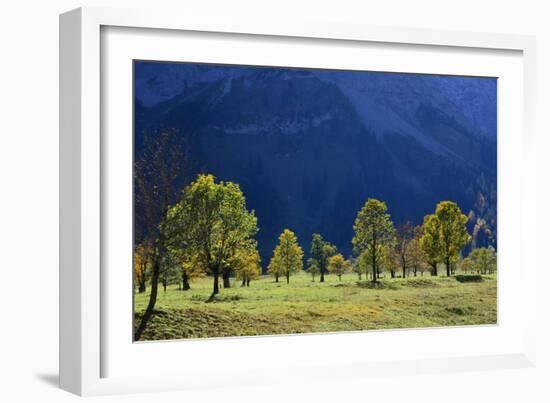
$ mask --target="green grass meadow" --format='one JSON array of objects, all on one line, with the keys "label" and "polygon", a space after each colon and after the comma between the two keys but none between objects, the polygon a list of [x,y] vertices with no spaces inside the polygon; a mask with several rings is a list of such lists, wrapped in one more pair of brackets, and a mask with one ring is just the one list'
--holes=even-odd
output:
[{"label": "green grass meadow", "polygon": [[[165,293],[160,286],[154,313],[140,340],[165,340],[174,339],[328,332],[491,324],[495,324],[497,320],[497,286],[496,275],[484,276],[482,282],[459,282],[453,277],[432,277],[428,275],[407,278],[381,279],[375,288],[367,281],[358,282],[357,274],[345,274],[340,282],[335,275],[326,276],[325,283],[313,282],[308,274],[302,273],[291,277],[289,285],[283,278],[277,284],[271,276],[262,276],[260,280],[252,281],[249,287],[241,287],[240,282],[232,279],[231,288],[223,289],[213,302],[206,302],[212,291],[212,279],[208,277],[193,281],[190,290],[180,292],[177,285],[170,285]],[[149,289],[144,293],[135,293],[134,300],[135,318],[136,324],[146,307],[149,297]]]}]

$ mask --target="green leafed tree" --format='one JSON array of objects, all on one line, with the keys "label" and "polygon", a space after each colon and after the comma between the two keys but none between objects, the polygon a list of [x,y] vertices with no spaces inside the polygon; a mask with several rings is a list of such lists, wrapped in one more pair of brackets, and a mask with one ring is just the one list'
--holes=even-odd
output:
[{"label": "green leafed tree", "polygon": [[315,279],[315,276],[319,274],[320,274],[320,268],[319,268],[316,260],[311,258],[309,258],[307,262],[307,266],[306,271],[312,276],[312,280],[314,283]]},{"label": "green leafed tree", "polygon": [[359,257],[351,257],[350,260],[352,271],[358,275],[358,280],[361,281],[362,279],[363,274],[367,274],[367,265],[361,264]]},{"label": "green leafed tree", "polygon": [[471,238],[467,231],[466,224],[468,220],[467,216],[463,214],[457,204],[451,201],[444,201],[439,203],[436,207],[435,215],[440,234],[441,260],[446,265],[447,276],[451,276],[451,265],[457,261],[463,248],[470,242]]},{"label": "green leafed tree", "polygon": [[463,269],[464,271],[468,270],[475,271],[479,274],[493,274],[497,269],[497,257],[494,248],[490,247],[483,247],[481,248],[477,248],[472,250],[468,256],[462,263]]},{"label": "green leafed tree", "polygon": [[311,245],[310,254],[312,260],[319,269],[320,277],[320,282],[324,282],[325,278],[324,277],[327,272],[328,268],[328,262],[329,258],[337,253],[337,249],[336,246],[324,240],[320,234],[313,234],[312,239]]},{"label": "green leafed tree", "polygon": [[328,267],[329,272],[336,275],[340,281],[343,274],[349,272],[351,268],[351,263],[346,259],[339,253],[329,258],[329,262]]},{"label": "green leafed tree", "polygon": [[296,235],[292,231],[285,229],[279,237],[279,242],[274,250],[272,258],[269,265],[269,269],[274,273],[285,276],[288,285],[290,280],[290,276],[302,270],[303,266],[303,251],[299,244]]},{"label": "green leafed tree", "polygon": [[168,211],[167,225],[170,229],[172,243],[179,244],[194,254],[194,260],[207,270],[213,277],[213,289],[210,299],[219,293],[219,278],[227,264],[240,250],[248,248],[257,231],[257,220],[253,211],[249,211],[246,206],[246,200],[238,185],[231,182],[217,182],[213,176],[200,174],[193,182],[184,189],[181,200]]},{"label": "green leafed tree", "polygon": [[395,236],[395,230],[389,214],[387,212],[387,207],[385,203],[376,199],[370,198],[359,212],[356,219],[353,227],[355,232],[352,242],[354,250],[357,254],[367,253],[372,271],[372,281],[376,282],[377,280],[383,249],[393,243]]},{"label": "green leafed tree", "polygon": [[192,289],[190,284],[192,280],[204,277],[206,274],[206,269],[203,265],[203,263],[198,257],[190,248],[186,249],[178,249],[170,247],[169,246],[168,251],[170,255],[178,277],[180,278],[176,281],[180,284],[179,290],[186,291]]},{"label": "green leafed tree", "polygon": [[437,266],[440,261],[441,255],[441,239],[440,226],[436,214],[426,215],[423,222],[421,235],[419,241],[426,258],[426,261],[431,268],[431,275],[438,276],[438,270]]}]

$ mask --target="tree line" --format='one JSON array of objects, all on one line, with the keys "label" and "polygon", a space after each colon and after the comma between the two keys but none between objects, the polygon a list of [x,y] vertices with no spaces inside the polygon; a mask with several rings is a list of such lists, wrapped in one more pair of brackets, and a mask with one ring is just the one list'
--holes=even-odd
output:
[{"label": "tree line", "polygon": [[[456,203],[447,200],[438,203],[433,214],[425,216],[423,224],[415,227],[409,221],[395,228],[388,213],[386,204],[379,200],[370,198],[358,213],[353,227],[354,231],[352,242],[354,254],[347,259],[337,250],[336,246],[326,240],[319,234],[313,234],[311,242],[310,253],[305,269],[312,277],[312,282],[319,275],[319,282],[324,282],[326,273],[333,273],[340,279],[343,274],[354,271],[361,281],[362,276],[369,277],[373,282],[377,282],[383,272],[389,272],[392,278],[422,275],[428,270],[432,276],[438,276],[438,267],[443,264],[447,276],[452,276],[459,264],[463,272],[476,272],[482,274],[488,274],[496,272],[496,254],[493,248],[474,248],[467,257],[462,259],[462,250],[471,240],[466,227],[467,219]],[[303,251],[298,242],[296,235],[290,229],[285,229],[280,237],[268,267],[268,273],[275,277],[276,283],[283,275],[288,283],[291,275],[300,272],[303,268]]]}]

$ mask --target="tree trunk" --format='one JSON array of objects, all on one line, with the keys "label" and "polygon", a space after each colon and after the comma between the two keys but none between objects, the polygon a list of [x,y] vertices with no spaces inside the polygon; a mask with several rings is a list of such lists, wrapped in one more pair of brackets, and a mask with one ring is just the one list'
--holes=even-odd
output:
[{"label": "tree trunk", "polygon": [[167,283],[165,282],[163,282],[163,292],[166,293],[167,285]]},{"label": "tree trunk", "polygon": [[438,276],[437,263],[433,263],[431,264],[432,268],[432,275],[434,276]]},{"label": "tree trunk", "polygon": [[160,272],[160,265],[159,256],[155,256],[153,264],[153,270],[151,282],[151,292],[147,308],[136,331],[135,330],[134,340],[138,342],[146,326],[152,315],[154,307],[156,303],[157,296],[158,290],[158,283]]},{"label": "tree trunk", "polygon": [[319,282],[321,282],[321,283],[325,281],[324,276],[324,270],[321,270],[320,273],[320,278]]},{"label": "tree trunk", "polygon": [[374,239],[374,241],[372,245],[372,265],[373,273],[372,271],[373,277],[372,281],[375,282],[377,282],[377,276],[376,257],[376,239]]},{"label": "tree trunk", "polygon": [[250,280],[251,279],[247,278],[246,285],[248,288],[250,285]]},{"label": "tree trunk", "polygon": [[275,282],[278,283],[279,281],[279,276],[277,275],[275,275]]},{"label": "tree trunk", "polygon": [[215,295],[219,294],[219,270],[217,267],[213,272],[214,281],[213,284],[213,291],[209,299],[209,301],[212,301],[214,299]]},{"label": "tree trunk", "polygon": [[247,276],[243,275],[242,283],[241,285],[243,288],[246,284],[246,277]]},{"label": "tree trunk", "polygon": [[360,273],[358,273],[358,278],[360,282],[362,279],[362,274]]},{"label": "tree trunk", "polygon": [[189,279],[187,274],[188,273],[184,272],[182,274],[182,290],[185,291],[190,289]]},{"label": "tree trunk", "polygon": [[230,270],[228,269],[223,269],[222,272],[223,284],[223,288],[230,288]]},{"label": "tree trunk", "polygon": [[139,285],[138,292],[140,293],[144,293],[146,291],[146,287],[145,280],[141,280]]},{"label": "tree trunk", "polygon": [[451,268],[450,267],[450,259],[448,258],[446,258],[446,267],[447,277],[450,277],[451,273],[450,272]]},{"label": "tree trunk", "polygon": [[288,285],[289,283],[290,274],[288,271],[286,274],[286,281]]},{"label": "tree trunk", "polygon": [[341,281],[341,275],[338,275],[339,281]]}]

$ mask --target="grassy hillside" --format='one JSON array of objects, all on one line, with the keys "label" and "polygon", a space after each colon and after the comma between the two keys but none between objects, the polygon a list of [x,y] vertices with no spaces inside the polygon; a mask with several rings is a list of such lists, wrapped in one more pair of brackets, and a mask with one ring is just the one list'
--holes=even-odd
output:
[{"label": "grassy hillside", "polygon": [[[404,279],[383,279],[375,289],[369,282],[357,283],[357,276],[352,274],[343,275],[341,283],[335,276],[328,276],[325,283],[312,282],[310,276],[304,273],[293,277],[288,285],[284,282],[275,283],[273,278],[265,276],[251,283],[250,287],[241,287],[238,282],[232,282],[232,289],[223,289],[214,302],[206,303],[212,288],[211,277],[194,281],[189,291],[179,291],[176,286],[169,286],[166,293],[160,290],[155,312],[143,335],[141,340],[153,340],[212,337],[301,333],[448,326],[460,325],[495,324],[497,319],[497,282],[495,276],[483,276],[483,281],[478,283],[460,282],[453,278],[424,276]],[[149,295],[135,293],[135,303],[136,321],[145,309]]]}]

